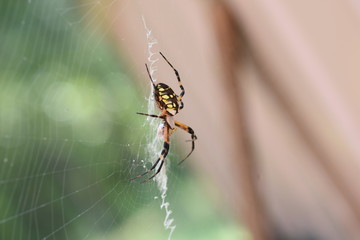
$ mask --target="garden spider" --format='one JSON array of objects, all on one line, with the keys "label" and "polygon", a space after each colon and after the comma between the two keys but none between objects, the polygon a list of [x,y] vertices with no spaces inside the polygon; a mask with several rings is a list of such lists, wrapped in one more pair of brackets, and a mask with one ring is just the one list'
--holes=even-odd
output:
[{"label": "garden spider", "polygon": [[161,55],[164,59],[174,71],[178,81],[181,92],[179,96],[175,94],[173,90],[167,85],[163,83],[159,83],[155,85],[148,68],[147,64],[145,64],[149,77],[153,86],[154,92],[154,98],[158,107],[161,111],[160,115],[149,114],[143,113],[136,113],[142,115],[157,118],[163,119],[163,134],[164,140],[163,149],[160,156],[150,169],[143,173],[131,179],[134,180],[143,176],[149,173],[154,170],[161,160],[160,165],[156,172],[150,177],[142,181],[142,183],[146,182],[150,180],[156,176],[161,170],[170,147],[170,136],[177,127],[191,134],[192,148],[189,154],[182,160],[178,163],[180,164],[189,157],[195,148],[195,141],[197,138],[192,128],[173,119],[173,116],[177,114],[184,105],[182,99],[185,93],[184,87],[182,85],[180,77],[178,72],[160,51]]}]

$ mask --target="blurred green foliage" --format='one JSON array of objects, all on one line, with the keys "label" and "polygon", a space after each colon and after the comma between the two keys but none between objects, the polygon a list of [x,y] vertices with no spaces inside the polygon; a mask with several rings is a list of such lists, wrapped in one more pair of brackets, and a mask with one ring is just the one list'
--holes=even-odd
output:
[{"label": "blurred green foliage", "polygon": [[109,230],[109,226],[114,227],[135,210],[146,198],[146,193],[137,192],[135,188],[130,188],[128,180],[130,175],[131,159],[142,158],[139,144],[128,144],[142,138],[143,130],[134,113],[140,106],[139,97],[134,86],[124,71],[116,50],[101,37],[105,34],[85,26],[85,22],[81,20],[81,12],[73,9],[78,3],[71,1],[20,1],[8,0],[1,2],[0,13],[0,34],[1,38],[0,51],[0,162],[2,166],[0,170],[0,185],[1,189],[0,204],[0,239],[39,239],[45,237],[60,239],[78,239],[93,226],[95,232]]}]

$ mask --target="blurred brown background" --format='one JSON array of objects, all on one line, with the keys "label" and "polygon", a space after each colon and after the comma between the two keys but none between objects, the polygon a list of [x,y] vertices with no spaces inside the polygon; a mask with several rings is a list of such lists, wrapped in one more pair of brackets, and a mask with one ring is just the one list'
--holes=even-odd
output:
[{"label": "blurred brown background", "polygon": [[[180,72],[186,92],[184,99],[185,108],[176,118],[193,127],[199,137],[195,154],[197,161],[188,162],[204,180],[219,187],[224,197],[219,202],[219,207],[226,208],[251,230],[254,239],[358,239],[360,235],[360,198],[358,184],[359,179],[360,139],[359,83],[360,69],[358,65],[360,58],[360,4],[355,1],[295,1],[273,0],[242,1],[228,0],[221,1],[154,0],[150,1],[116,1],[103,14],[109,19],[104,24],[111,29],[116,43],[121,51],[127,53],[142,84],[148,84],[144,64],[148,55],[143,21],[139,16],[143,16],[147,25],[159,42],[158,47]],[[174,73],[160,60],[157,77],[160,81],[175,85]]]}]

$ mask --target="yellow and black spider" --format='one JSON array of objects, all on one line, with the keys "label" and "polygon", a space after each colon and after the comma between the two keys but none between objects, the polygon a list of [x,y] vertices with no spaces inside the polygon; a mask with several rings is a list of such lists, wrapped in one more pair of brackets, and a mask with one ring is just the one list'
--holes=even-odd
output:
[{"label": "yellow and black spider", "polygon": [[173,116],[177,114],[184,105],[182,99],[185,93],[184,87],[182,85],[180,77],[178,72],[160,51],[161,55],[174,71],[178,81],[181,92],[179,96],[175,94],[173,90],[167,85],[163,83],[159,83],[155,85],[148,68],[147,64],[145,64],[149,77],[153,86],[153,90],[154,98],[158,107],[161,111],[160,115],[149,114],[143,113],[136,113],[138,114],[156,118],[159,118],[163,120],[163,134],[164,140],[163,149],[160,156],[150,169],[143,173],[131,179],[134,180],[143,176],[149,173],[154,170],[161,160],[160,165],[155,173],[150,177],[141,182],[146,182],[150,180],[156,176],[161,170],[170,147],[170,136],[177,127],[191,134],[192,148],[189,154],[182,160],[178,163],[180,164],[189,157],[195,148],[195,141],[197,138],[192,128],[173,119]]}]

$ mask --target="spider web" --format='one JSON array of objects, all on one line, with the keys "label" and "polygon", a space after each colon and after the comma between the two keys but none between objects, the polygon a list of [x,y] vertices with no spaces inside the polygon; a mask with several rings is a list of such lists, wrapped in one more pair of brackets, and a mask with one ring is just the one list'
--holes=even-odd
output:
[{"label": "spider web", "polygon": [[[222,216],[217,215],[211,202],[204,197],[206,193],[198,188],[199,184],[189,172],[187,167],[179,168],[169,168],[168,160],[156,183],[141,184],[128,180],[150,167],[159,154],[163,140],[155,135],[160,121],[139,116],[134,112],[156,112],[150,95],[144,99],[131,78],[148,78],[145,69],[137,76],[131,76],[135,69],[125,69],[124,59],[119,59],[119,54],[109,40],[110,30],[102,25],[102,11],[113,7],[117,0],[97,0],[81,1],[59,0],[3,0],[0,4],[1,67],[0,76],[0,239],[170,239],[174,232],[173,239],[219,239],[219,233],[225,230],[227,236],[220,239],[239,239],[232,224],[221,222]],[[141,14],[138,19],[144,25],[144,54],[154,52],[155,39]],[[148,55],[153,74],[156,69],[156,56]],[[180,151],[174,144],[168,157],[169,160]],[[123,1],[121,11],[126,12],[129,1]],[[142,90],[151,92],[149,81]]]},{"label": "spider web", "polygon": [[[167,191],[168,190],[167,186],[168,178],[166,174],[166,165],[162,172],[161,171],[155,179],[157,181],[157,185],[161,193],[161,200],[162,198],[161,208],[165,209],[166,214],[164,222],[164,227],[171,230],[167,239],[170,239],[176,227],[174,220],[171,216],[170,203],[166,201]],[[154,74],[157,68],[154,66],[159,59],[155,57],[159,51],[154,52],[154,48],[158,43],[157,39],[153,36],[152,31],[147,27],[145,19],[143,15],[142,18],[145,29],[148,43],[148,61],[150,62],[149,69],[152,80],[156,82],[157,80]],[[160,151],[158,146],[163,146],[159,144],[159,138],[150,133],[149,136],[151,136],[153,140],[149,143],[147,148],[149,156],[159,156]],[[154,98],[151,90],[148,103],[148,111],[151,115],[155,110]],[[155,119],[148,116],[149,125],[152,126],[156,125]],[[163,126],[162,122],[158,127],[158,133],[162,131]],[[169,162],[169,157],[166,161]]]}]

